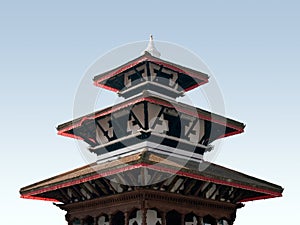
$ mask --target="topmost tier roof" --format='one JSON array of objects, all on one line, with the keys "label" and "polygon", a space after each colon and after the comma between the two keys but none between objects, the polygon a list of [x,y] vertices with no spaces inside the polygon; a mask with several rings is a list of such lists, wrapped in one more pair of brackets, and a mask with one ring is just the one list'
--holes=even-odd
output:
[{"label": "topmost tier roof", "polygon": [[143,90],[147,89],[156,91],[172,97],[177,97],[188,91],[208,82],[209,76],[202,72],[198,71],[173,63],[161,59],[153,56],[148,51],[144,51],[143,55],[124,64],[116,68],[98,75],[94,77],[94,85],[117,92],[120,95],[126,98],[141,92]]}]

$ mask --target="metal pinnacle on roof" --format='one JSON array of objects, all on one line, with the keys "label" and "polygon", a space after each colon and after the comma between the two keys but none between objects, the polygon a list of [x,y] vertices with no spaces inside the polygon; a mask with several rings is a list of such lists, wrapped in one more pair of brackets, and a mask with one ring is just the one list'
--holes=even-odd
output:
[{"label": "metal pinnacle on roof", "polygon": [[142,53],[143,55],[146,51],[147,52],[153,56],[159,58],[160,58],[161,54],[155,47],[153,39],[153,35],[150,35],[150,39],[147,47]]}]

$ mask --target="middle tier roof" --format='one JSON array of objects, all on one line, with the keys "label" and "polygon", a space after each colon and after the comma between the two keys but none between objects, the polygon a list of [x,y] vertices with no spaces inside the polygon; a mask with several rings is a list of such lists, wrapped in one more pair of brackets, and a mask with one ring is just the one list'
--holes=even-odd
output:
[{"label": "middle tier roof", "polygon": [[140,95],[110,107],[95,112],[70,121],[60,125],[57,128],[59,135],[70,137],[82,140],[90,145],[90,150],[101,155],[101,148],[105,148],[105,150],[112,151],[132,145],[138,142],[149,141],[159,144],[171,147],[177,147],[180,145],[182,149],[190,150],[196,153],[203,154],[210,144],[217,139],[244,132],[245,125],[237,121],[209,112],[205,110],[170,99],[166,99],[147,91],[145,91]]}]

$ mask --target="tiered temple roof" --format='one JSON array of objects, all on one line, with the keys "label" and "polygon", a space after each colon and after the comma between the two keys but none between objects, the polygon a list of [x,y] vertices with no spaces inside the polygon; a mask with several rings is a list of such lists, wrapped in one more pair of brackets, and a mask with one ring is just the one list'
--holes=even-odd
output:
[{"label": "tiered temple roof", "polygon": [[148,225],[219,224],[233,224],[237,209],[243,206],[243,202],[254,200],[280,197],[283,191],[282,187],[254,177],[205,161],[202,156],[213,149],[213,142],[218,139],[244,132],[245,124],[177,101],[176,98],[197,87],[208,82],[209,77],[207,74],[160,59],[160,54],[155,47],[151,38],[149,45],[143,55],[117,68],[96,76],[93,81],[95,85],[116,92],[126,100],[115,105],[92,113],[57,126],[58,134],[81,140],[89,144],[88,150],[98,156],[97,161],[93,163],[22,188],[20,192],[22,198],[38,199],[58,202],[57,206],[67,211],[66,220],[73,225],[121,225]]}]

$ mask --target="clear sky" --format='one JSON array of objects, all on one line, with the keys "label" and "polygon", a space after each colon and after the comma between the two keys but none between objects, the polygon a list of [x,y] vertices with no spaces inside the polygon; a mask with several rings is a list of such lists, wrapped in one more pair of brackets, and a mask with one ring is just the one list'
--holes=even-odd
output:
[{"label": "clear sky", "polygon": [[[73,140],[56,135],[55,126],[72,118],[74,96],[80,82],[88,67],[99,57],[115,47],[132,42],[146,40],[151,32],[158,40],[171,42],[184,46],[199,55],[209,66],[221,87],[226,107],[226,115],[247,124],[245,133],[225,140],[215,163],[282,185],[285,189],[282,198],[250,202],[243,208],[238,211],[236,225],[271,224],[275,225],[297,223],[299,211],[299,165],[300,89],[300,3],[296,1],[255,1],[188,1],[177,3],[173,1],[32,1],[0,1],[0,48],[1,154],[1,187],[2,201],[0,205],[1,224],[65,225],[64,213],[48,202],[19,199],[19,189],[24,186],[85,164]],[[107,104],[103,98],[103,105]]]}]

